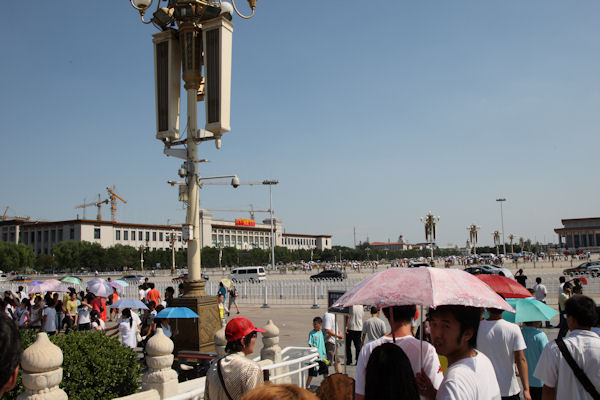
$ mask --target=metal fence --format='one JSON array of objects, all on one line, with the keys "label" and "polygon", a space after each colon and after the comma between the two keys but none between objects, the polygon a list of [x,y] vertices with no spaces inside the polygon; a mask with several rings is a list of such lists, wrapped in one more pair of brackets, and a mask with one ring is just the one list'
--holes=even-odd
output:
[{"label": "metal fence", "polygon": [[[276,274],[270,274],[262,283],[240,282],[235,285],[238,292],[237,303],[241,305],[305,305],[322,306],[327,303],[327,290],[348,290],[357,284],[369,274],[365,273],[360,275],[354,273],[344,280],[327,280],[311,281],[308,275],[287,277]],[[528,276],[527,287],[534,287],[536,277],[541,277],[543,283],[547,288],[548,292],[547,303],[556,306],[558,297],[559,273],[529,268],[526,272]],[[178,292],[178,281],[169,276],[156,276],[149,279],[154,283],[157,290],[163,295],[166,288],[170,286],[174,288],[176,296]],[[585,276],[588,284],[583,286],[583,293],[600,302],[600,277]],[[206,284],[206,294],[213,297],[218,293],[219,276],[209,278]],[[120,293],[120,298],[139,298],[137,283],[132,283]],[[21,282],[0,282],[0,289],[17,291],[18,286],[28,287],[28,285]],[[85,290],[87,280],[94,278],[89,276],[81,285],[67,284],[78,291]]]}]

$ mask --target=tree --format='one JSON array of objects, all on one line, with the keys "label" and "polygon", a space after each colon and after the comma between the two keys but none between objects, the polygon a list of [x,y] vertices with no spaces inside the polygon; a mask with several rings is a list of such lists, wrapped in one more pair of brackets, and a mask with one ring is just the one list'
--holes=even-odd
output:
[{"label": "tree", "polygon": [[35,263],[35,257],[33,249],[31,246],[27,246],[23,244],[19,244],[8,242],[0,242],[0,266],[7,270],[14,271],[18,271],[33,267]]}]

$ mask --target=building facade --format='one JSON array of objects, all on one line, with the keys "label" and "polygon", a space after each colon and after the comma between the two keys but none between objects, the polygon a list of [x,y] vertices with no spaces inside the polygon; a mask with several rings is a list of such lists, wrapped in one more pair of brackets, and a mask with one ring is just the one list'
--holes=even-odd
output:
[{"label": "building facade", "polygon": [[[139,248],[143,247],[150,250],[162,250],[171,249],[171,235],[174,236],[173,245],[176,250],[187,248],[187,244],[182,238],[182,226],[140,224],[93,220],[33,221],[14,219],[0,222],[0,241],[18,243],[32,246],[36,254],[51,254],[53,245],[66,241],[85,241],[99,244],[105,248],[120,244]],[[224,220],[214,220],[210,211],[200,210],[200,235],[202,247],[232,247],[242,250],[248,250],[256,248],[265,249],[270,248],[271,238],[271,219],[265,219],[262,224],[247,220],[228,221]],[[291,250],[304,249],[332,249],[331,235],[284,234],[281,219],[273,218],[273,230],[275,238],[275,246],[286,247]]]},{"label": "building facade", "polygon": [[596,217],[591,218],[563,219],[561,221],[564,227],[554,229],[555,233],[558,235],[559,247],[569,249],[595,249],[600,248],[600,218]]}]

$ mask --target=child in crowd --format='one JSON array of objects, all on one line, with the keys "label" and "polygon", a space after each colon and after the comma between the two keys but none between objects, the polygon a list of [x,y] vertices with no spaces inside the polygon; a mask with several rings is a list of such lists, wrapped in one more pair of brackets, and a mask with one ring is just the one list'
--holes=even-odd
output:
[{"label": "child in crowd", "polygon": [[316,347],[319,358],[317,359],[318,367],[314,367],[309,370],[309,375],[305,386],[310,389],[310,383],[313,377],[320,375],[328,376],[328,362],[326,356],[325,341],[322,329],[322,317],[315,317],[313,320],[313,330],[310,331],[308,337],[308,343],[310,347]]}]

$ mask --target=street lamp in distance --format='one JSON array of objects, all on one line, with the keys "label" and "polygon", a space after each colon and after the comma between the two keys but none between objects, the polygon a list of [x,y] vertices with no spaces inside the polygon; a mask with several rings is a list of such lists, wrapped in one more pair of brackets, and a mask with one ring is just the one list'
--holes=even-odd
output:
[{"label": "street lamp in distance", "polygon": [[503,202],[507,201],[506,200],[506,198],[497,198],[496,201],[500,203],[501,219],[502,235],[503,253],[505,257],[506,255],[506,248],[504,235],[504,231],[503,212]]}]

